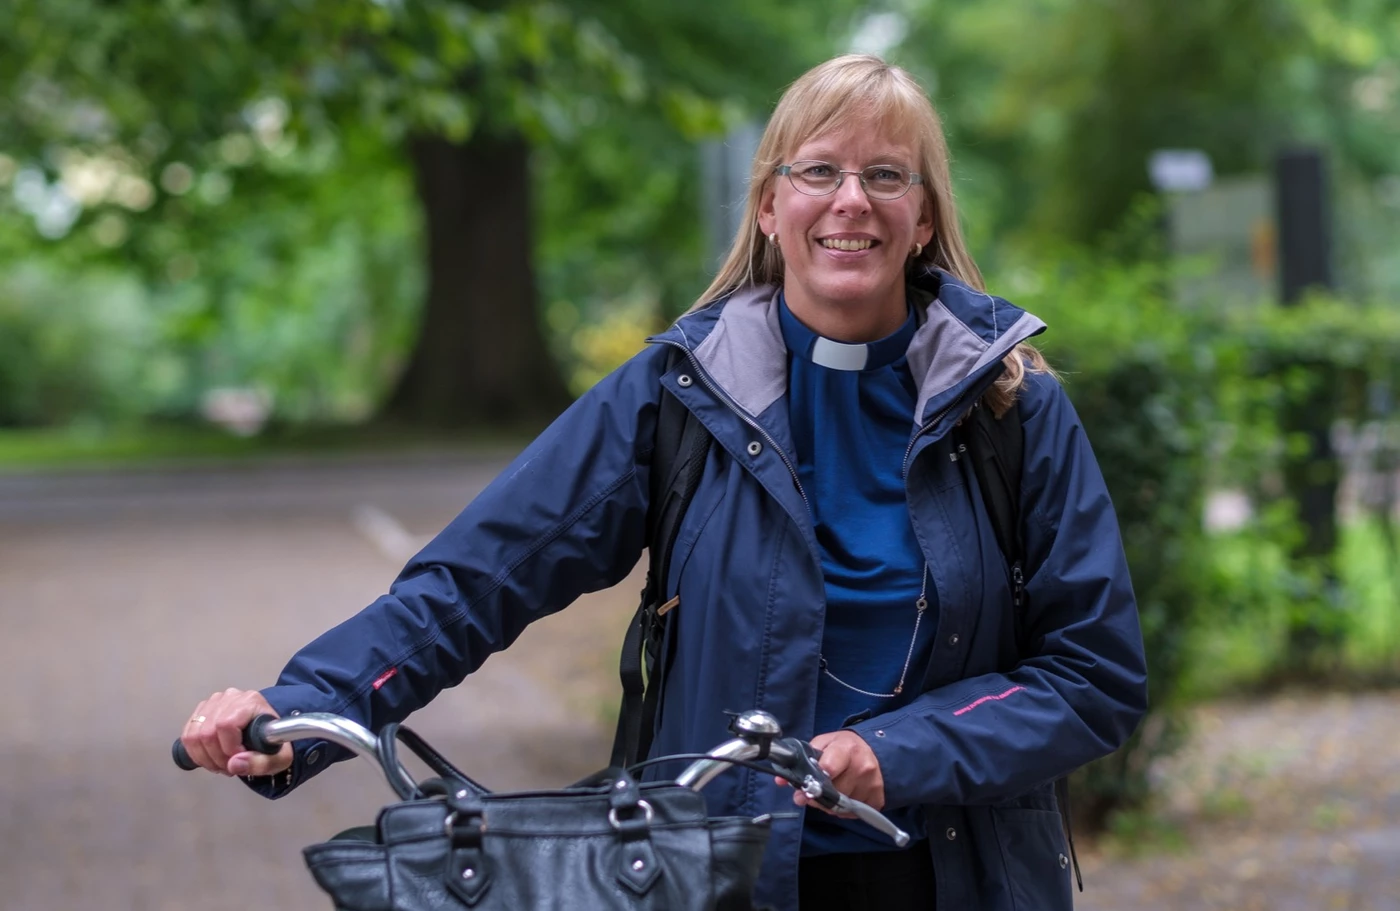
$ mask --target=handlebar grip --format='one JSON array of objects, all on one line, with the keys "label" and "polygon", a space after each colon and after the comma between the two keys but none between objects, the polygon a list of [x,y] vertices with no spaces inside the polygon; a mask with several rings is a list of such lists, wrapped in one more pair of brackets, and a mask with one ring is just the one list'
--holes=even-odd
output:
[{"label": "handlebar grip", "polygon": [[171,750],[174,763],[179,768],[186,771],[191,771],[198,768],[198,766],[189,755],[181,740],[177,738],[173,742]]},{"label": "handlebar grip", "polygon": [[[266,739],[265,730],[267,724],[274,720],[274,715],[262,714],[253,718],[243,731],[242,742],[245,749],[269,755],[277,753],[282,745]],[[177,738],[172,745],[172,758],[176,766],[183,770],[190,771],[199,767],[190,757],[181,740]]]}]

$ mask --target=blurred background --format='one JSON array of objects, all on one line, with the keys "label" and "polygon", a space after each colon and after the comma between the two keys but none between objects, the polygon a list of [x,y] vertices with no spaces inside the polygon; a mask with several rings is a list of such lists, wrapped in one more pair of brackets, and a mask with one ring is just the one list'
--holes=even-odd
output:
[{"label": "blurred background", "polygon": [[[881,53],[919,76],[946,122],[962,219],[990,288],[1047,320],[1043,344],[1086,422],[1121,516],[1152,664],[1152,713],[1128,748],[1077,775],[1072,790],[1088,908],[1400,909],[1400,169],[1400,4],[1390,0],[771,0],[523,2],[519,0],[8,0],[0,6],[0,656],[12,693],[0,709],[0,881],[5,909],[322,907],[297,850],[370,816],[391,794],[368,768],[343,768],[273,805],[210,775],[178,775],[165,753],[195,703],[216,688],[267,685],[292,650],[378,595],[402,563],[555,414],[695,300],[733,233],[756,134],[785,84],[822,59],[851,49]],[[636,578],[544,621],[414,724],[490,786],[560,785],[606,762],[618,644],[641,582]]]}]

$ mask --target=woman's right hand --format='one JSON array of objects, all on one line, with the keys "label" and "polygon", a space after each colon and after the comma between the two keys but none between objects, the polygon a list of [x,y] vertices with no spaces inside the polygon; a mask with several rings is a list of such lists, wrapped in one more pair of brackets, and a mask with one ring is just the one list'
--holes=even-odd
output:
[{"label": "woman's right hand", "polygon": [[181,741],[192,760],[200,767],[225,775],[258,776],[280,773],[290,767],[293,761],[292,744],[283,744],[278,753],[270,755],[247,751],[242,744],[243,730],[254,717],[263,714],[278,716],[259,691],[230,689],[213,694],[195,707],[182,733]]}]

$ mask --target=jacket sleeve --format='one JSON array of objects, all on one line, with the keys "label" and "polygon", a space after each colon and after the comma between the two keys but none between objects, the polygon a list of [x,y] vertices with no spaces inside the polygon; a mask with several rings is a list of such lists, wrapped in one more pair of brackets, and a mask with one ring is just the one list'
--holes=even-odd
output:
[{"label": "jacket sleeve", "polygon": [[884,772],[887,806],[993,804],[1019,795],[1117,749],[1131,735],[1147,708],[1146,666],[1136,606],[1116,517],[1100,470],[1069,398],[1051,376],[1030,375],[1020,403],[1025,437],[1021,509],[1026,548],[1027,634],[1038,648],[1009,672],[969,677],[920,695],[905,707],[853,726],[875,752]]},{"label": "jacket sleeve", "polygon": [[[297,652],[264,695],[281,716],[293,712],[333,712],[375,728],[402,719],[478,668],[490,654],[509,646],[530,622],[566,607],[580,595],[616,584],[633,568],[644,547],[649,465],[665,354],[652,345],[585,394],[534,441],[400,572],[385,595]],[[299,741],[290,776],[252,782],[255,790],[276,797],[347,753],[336,746],[315,741]]]}]

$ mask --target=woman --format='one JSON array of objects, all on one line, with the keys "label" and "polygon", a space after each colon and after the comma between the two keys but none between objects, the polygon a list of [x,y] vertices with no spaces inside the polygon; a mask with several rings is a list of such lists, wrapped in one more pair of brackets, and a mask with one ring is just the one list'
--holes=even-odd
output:
[{"label": "woman", "polygon": [[[230,690],[199,703],[182,738],[204,768],[244,776],[263,793],[276,798],[340,757],[331,745],[305,742],[269,758],[242,752],[237,732],[257,712],[330,711],[376,726],[406,716],[514,640],[527,623],[624,578],[642,552],[656,414],[663,387],[701,419],[714,438],[697,493],[681,525],[667,582],[678,641],[650,754],[703,750],[726,737],[724,709],[760,707],[824,751],[821,763],[842,790],[893,815],[917,840],[902,852],[860,824],[809,810],[775,822],[757,898],[778,908],[989,909],[1070,908],[1072,890],[1051,781],[1121,745],[1145,711],[1145,670],[1136,610],[1112,506],[1076,414],[1044,362],[1024,341],[1044,328],[1033,316],[986,294],[959,232],[939,119],[911,76],[870,56],[845,56],[820,65],[788,88],[757,149],[743,227],[722,269],[693,311],[573,405],[404,569],[387,595],[297,653],[274,686],[259,692]],[[1017,407],[1025,435],[1020,509],[1027,601],[1016,614],[1005,562],[952,429],[980,401],[999,413]],[[758,816],[806,800],[751,772],[733,773],[706,788],[711,812]],[[668,371],[668,351],[678,345],[688,356]]]}]

